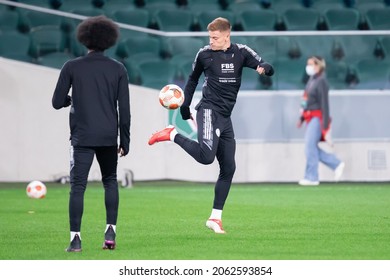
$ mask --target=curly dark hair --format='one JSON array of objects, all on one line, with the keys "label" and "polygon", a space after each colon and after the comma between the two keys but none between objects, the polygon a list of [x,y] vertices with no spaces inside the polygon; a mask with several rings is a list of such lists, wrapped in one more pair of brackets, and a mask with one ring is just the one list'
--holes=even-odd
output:
[{"label": "curly dark hair", "polygon": [[119,36],[119,26],[115,22],[103,15],[88,18],[83,21],[78,25],[77,30],[77,37],[78,41],[90,50],[99,51],[103,51],[113,46],[116,42]]}]

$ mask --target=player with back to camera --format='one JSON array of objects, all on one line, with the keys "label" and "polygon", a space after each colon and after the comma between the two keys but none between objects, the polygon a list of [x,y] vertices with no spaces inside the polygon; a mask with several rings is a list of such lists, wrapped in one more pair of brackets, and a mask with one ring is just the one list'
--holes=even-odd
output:
[{"label": "player with back to camera", "polygon": [[[77,39],[89,50],[86,55],[66,62],[62,68],[59,77],[52,99],[52,104],[55,109],[60,109],[71,105],[70,112],[71,155],[70,164],[70,182],[71,186],[69,204],[70,236],[70,244],[66,251],[71,252],[78,252],[82,250],[80,233],[84,204],[84,195],[86,188],[89,171],[95,154],[100,167],[104,189],[104,197],[106,213],[106,227],[104,233],[103,249],[115,249],[116,243],[116,227],[118,214],[119,198],[117,175],[118,152],[121,157],[127,155],[129,151],[130,135],[130,102],[127,70],[121,63],[104,55],[104,51],[115,44],[119,35],[119,27],[111,20],[103,16],[89,18],[80,23],[77,29]],[[68,94],[72,87],[72,96]],[[118,145],[118,129],[119,131],[119,148]]]},{"label": "player with back to camera", "polygon": [[344,169],[345,163],[339,160],[333,153],[329,153],[320,148],[318,144],[321,141],[329,141],[331,120],[329,110],[329,87],[325,72],[326,66],[325,60],[319,56],[312,56],[307,60],[306,71],[309,77],[302,99],[301,106],[302,113],[298,125],[299,128],[306,121],[305,142],[306,165],[304,178],[298,184],[306,186],[311,185],[319,185],[319,177],[318,172],[319,162],[323,163],[328,167],[335,171],[335,180],[338,181],[342,175]]},{"label": "player with back to camera", "polygon": [[224,18],[215,18],[208,26],[210,44],[200,49],[196,55],[192,70],[185,87],[185,100],[180,109],[183,120],[193,119],[189,108],[201,74],[204,73],[205,78],[202,90],[202,98],[196,107],[196,120],[198,127],[198,141],[194,141],[179,134],[173,126],[169,126],[162,130],[153,134],[149,140],[149,145],[163,141],[173,141],[180,146],[199,163],[207,165],[212,163],[216,156],[219,163],[220,171],[218,179],[215,185],[213,207],[210,216],[205,225],[216,233],[225,233],[222,224],[222,212],[229,192],[236,167],[235,160],[236,143],[231,118],[231,114],[235,104],[240,86],[243,66],[251,68],[261,74],[272,76],[274,72],[273,67],[267,63],[254,51],[246,45],[231,43],[230,36],[231,26],[228,20]]}]

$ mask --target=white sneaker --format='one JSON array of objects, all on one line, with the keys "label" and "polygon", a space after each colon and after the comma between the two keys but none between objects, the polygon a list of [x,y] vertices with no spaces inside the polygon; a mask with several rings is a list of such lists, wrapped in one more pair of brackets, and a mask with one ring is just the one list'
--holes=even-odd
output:
[{"label": "white sneaker", "polygon": [[222,221],[218,219],[208,219],[206,223],[206,226],[210,229],[214,231],[216,233],[220,234],[224,234],[226,233],[223,228],[222,225]]},{"label": "white sneaker", "polygon": [[341,162],[337,167],[335,170],[335,180],[338,181],[339,181],[343,173],[345,167],[345,163],[343,162]]},{"label": "white sneaker", "polygon": [[315,186],[319,185],[319,181],[312,181],[305,179],[303,179],[299,181],[298,184],[304,186]]}]

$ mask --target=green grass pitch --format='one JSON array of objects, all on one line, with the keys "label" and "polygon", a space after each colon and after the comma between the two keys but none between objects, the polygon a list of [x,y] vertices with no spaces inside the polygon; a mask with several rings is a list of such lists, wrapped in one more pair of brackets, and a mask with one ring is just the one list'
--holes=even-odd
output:
[{"label": "green grass pitch", "polygon": [[46,198],[39,200],[29,199],[25,192],[26,183],[0,183],[0,219],[1,223],[0,240],[0,259],[7,260],[228,260],[390,260],[390,183],[356,183],[322,184],[316,187],[302,187],[292,184],[233,184],[223,214],[223,222],[227,235],[215,234],[204,226],[210,213],[213,199],[213,184],[164,181],[166,182],[136,182],[133,189],[120,188],[120,204],[117,231],[117,249],[113,251],[101,250],[105,225],[103,190],[100,183],[89,182],[85,196],[84,214],[81,232],[83,253],[67,253],[63,250],[69,245],[68,206],[69,186],[47,182],[48,193]]}]

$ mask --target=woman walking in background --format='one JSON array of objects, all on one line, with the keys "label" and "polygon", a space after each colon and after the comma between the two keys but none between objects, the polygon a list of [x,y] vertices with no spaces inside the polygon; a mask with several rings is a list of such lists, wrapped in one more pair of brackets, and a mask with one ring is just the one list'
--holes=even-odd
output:
[{"label": "woman walking in background", "polygon": [[345,163],[338,159],[333,153],[329,153],[320,148],[318,144],[321,141],[329,141],[330,137],[329,133],[331,121],[329,110],[329,87],[325,72],[326,64],[324,59],[319,56],[313,56],[308,59],[306,67],[306,72],[309,77],[302,100],[302,113],[297,127],[301,127],[302,123],[306,121],[305,142],[306,165],[304,177],[298,184],[306,186],[311,185],[319,185],[319,173],[318,175],[319,162],[323,163],[335,172],[335,180],[338,181],[342,175],[345,165]]}]

